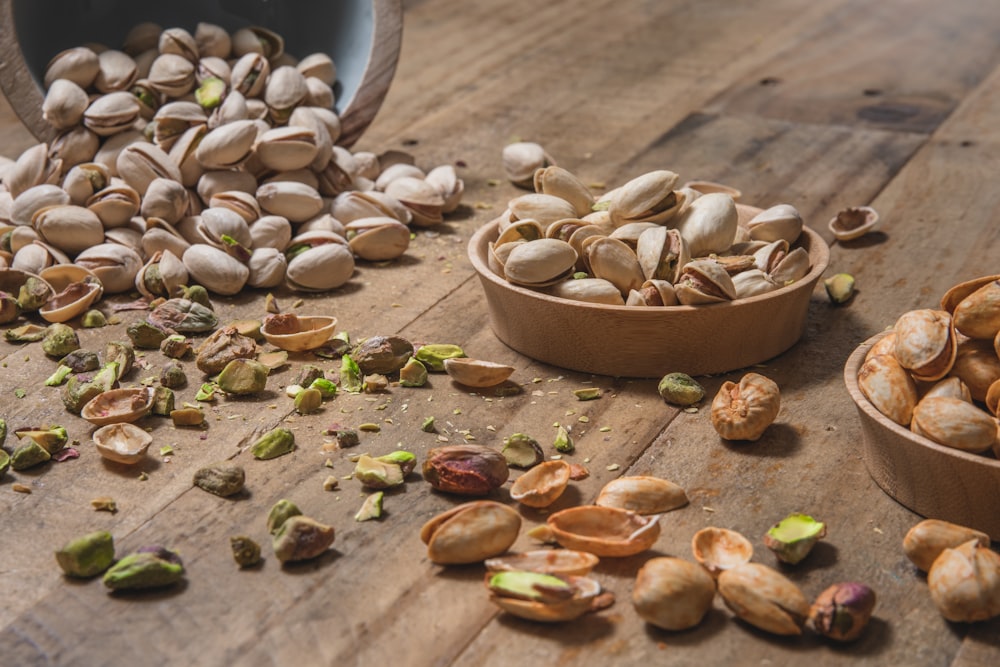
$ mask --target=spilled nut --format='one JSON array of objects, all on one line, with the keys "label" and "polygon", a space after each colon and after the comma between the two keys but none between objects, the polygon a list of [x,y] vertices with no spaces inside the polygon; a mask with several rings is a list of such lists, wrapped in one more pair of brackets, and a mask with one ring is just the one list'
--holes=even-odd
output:
[{"label": "spilled nut", "polygon": [[660,557],[647,561],[638,572],[633,589],[632,601],[636,611],[643,620],[660,628],[673,631],[686,630],[699,624],[712,605],[716,590],[715,581],[701,566],[678,558]]},{"label": "spilled nut", "polygon": [[728,608],[739,618],[765,631],[780,635],[800,635],[805,621],[809,614],[810,605],[797,586],[778,572],[764,565],[756,563],[745,563],[720,573],[718,580],[718,590]]},{"label": "spilled nut", "polygon": [[462,564],[475,563],[504,553],[516,540],[521,524],[521,517],[510,507],[494,501],[475,501],[463,504],[436,516],[424,524],[419,536],[427,546],[428,559],[439,564]]}]

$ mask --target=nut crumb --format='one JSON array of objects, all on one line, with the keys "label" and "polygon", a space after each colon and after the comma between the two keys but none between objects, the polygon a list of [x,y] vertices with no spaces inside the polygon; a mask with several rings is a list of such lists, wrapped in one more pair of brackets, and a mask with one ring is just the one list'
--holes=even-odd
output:
[{"label": "nut crumb", "polygon": [[609,471],[616,471],[620,469],[620,465],[618,464],[611,464],[605,468]]},{"label": "nut crumb", "polygon": [[28,494],[32,494],[32,489],[25,485],[18,483],[14,483],[11,487],[12,490],[19,493]]}]

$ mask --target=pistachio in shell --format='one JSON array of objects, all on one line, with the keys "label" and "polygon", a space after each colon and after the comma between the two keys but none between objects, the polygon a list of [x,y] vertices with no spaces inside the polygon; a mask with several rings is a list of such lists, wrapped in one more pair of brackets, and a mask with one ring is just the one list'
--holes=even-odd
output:
[{"label": "pistachio in shell", "polygon": [[985,546],[981,546],[975,538],[953,548],[946,548],[934,561],[927,576],[928,587],[933,601],[942,615],[948,620],[954,622],[972,622],[983,621],[1000,616],[1000,555]]},{"label": "pistachio in shell", "polygon": [[908,559],[922,571],[927,572],[937,558],[945,549],[957,547],[971,540],[976,540],[980,546],[990,546],[990,537],[985,533],[968,527],[938,519],[926,519],[913,526],[903,538],[903,549]]},{"label": "pistachio in shell", "polygon": [[668,403],[684,407],[695,405],[705,397],[705,389],[689,375],[675,371],[664,376],[658,384],[658,394]]},{"label": "pistachio in shell", "polygon": [[73,328],[65,324],[60,323],[56,323],[49,326],[42,340],[42,349],[48,355],[54,357],[61,358],[80,348],[80,343],[79,338]]},{"label": "pistachio in shell", "polygon": [[748,562],[721,572],[718,578],[718,591],[726,605],[741,619],[762,630],[779,635],[800,635],[805,621],[809,614],[810,605],[797,586],[778,572],[762,564]]},{"label": "pistachio in shell", "polygon": [[648,560],[639,570],[633,587],[632,602],[639,616],[652,625],[671,631],[687,630],[699,624],[712,605],[716,589],[714,580],[703,568],[696,564],[677,558],[659,557]]},{"label": "pistachio in shell", "polygon": [[219,373],[231,362],[237,359],[252,359],[257,351],[257,346],[254,340],[247,336],[240,334],[235,326],[226,326],[217,330],[204,341],[197,349],[196,365],[204,374],[211,375]]},{"label": "pistachio in shell", "polygon": [[841,582],[830,586],[820,594],[810,608],[809,620],[815,632],[832,639],[844,642],[852,641],[860,637],[872,615],[876,602],[875,592],[865,584],[857,582]]},{"label": "pistachio in shell", "polygon": [[614,507],[646,515],[660,514],[688,505],[688,498],[683,488],[676,484],[667,480],[651,476],[627,476],[610,481],[604,486],[595,502],[598,506]]},{"label": "pistachio in shell", "polygon": [[568,576],[517,570],[493,573],[487,577],[486,584],[491,594],[489,599],[506,612],[529,620],[545,622],[556,622],[573,620],[602,605],[595,605],[595,600],[601,592],[601,585],[595,580],[584,577]]},{"label": "pistachio in shell", "polygon": [[421,527],[420,538],[427,546],[428,558],[433,562],[446,565],[476,563],[499,555],[507,551],[516,539],[521,525],[521,519],[516,511],[505,505],[492,501],[485,500],[464,503],[432,518]]},{"label": "pistachio in shell", "polygon": [[498,451],[479,445],[450,445],[429,450],[423,466],[423,476],[436,490],[462,495],[486,495],[503,485],[509,477],[509,472],[506,459]]}]

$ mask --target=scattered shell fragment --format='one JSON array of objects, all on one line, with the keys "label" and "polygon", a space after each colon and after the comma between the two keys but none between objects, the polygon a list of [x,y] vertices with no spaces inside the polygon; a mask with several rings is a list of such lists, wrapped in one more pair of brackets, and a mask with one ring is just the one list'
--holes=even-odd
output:
[{"label": "scattered shell fragment", "polygon": [[718,577],[719,573],[749,562],[753,554],[753,546],[743,535],[735,531],[723,528],[709,527],[698,531],[692,538],[692,549],[694,557],[713,576]]},{"label": "scattered shell fragment", "polygon": [[116,423],[132,422],[139,419],[149,412],[152,405],[153,391],[147,387],[138,388],[122,388],[109,390],[98,395],[84,405],[80,413],[82,417],[94,424],[100,426]]},{"label": "scattered shell fragment", "polygon": [[150,434],[143,429],[129,423],[112,423],[101,427],[94,432],[93,439],[99,454],[109,460],[129,465],[137,463],[142,460],[153,438]]},{"label": "scattered shell fragment", "polygon": [[688,498],[684,490],[679,486],[666,480],[651,476],[633,476],[619,478],[606,483],[594,503],[599,506],[612,507],[635,512],[644,515],[660,514],[688,505]]},{"label": "scattered shell fragment", "polygon": [[337,318],[329,316],[299,316],[290,313],[267,316],[260,328],[261,333],[269,343],[284,350],[298,352],[316,349],[328,341],[335,331],[337,323]]},{"label": "scattered shell fragment", "polygon": [[874,230],[879,221],[879,215],[873,208],[865,206],[849,207],[841,210],[829,221],[828,228],[838,241],[847,241],[856,239]]}]

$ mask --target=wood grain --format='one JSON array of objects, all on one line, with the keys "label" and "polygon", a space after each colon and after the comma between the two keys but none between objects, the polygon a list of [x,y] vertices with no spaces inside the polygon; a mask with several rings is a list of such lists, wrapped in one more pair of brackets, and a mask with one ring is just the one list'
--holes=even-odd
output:
[{"label": "wood grain", "polygon": [[[62,422],[81,443],[82,458],[0,478],[1,662],[19,665],[231,664],[264,665],[737,664],[811,662],[817,665],[992,665],[1000,660],[1000,620],[969,626],[948,624],[933,607],[922,578],[900,551],[901,538],[918,517],[881,491],[866,471],[860,449],[861,428],[841,374],[850,351],[905,310],[935,301],[946,286],[977,274],[994,273],[1000,241],[994,220],[1000,90],[999,13],[973,0],[937,5],[926,0],[834,1],[527,2],[421,0],[407,3],[399,67],[384,106],[356,147],[411,150],[422,166],[458,161],[467,189],[461,211],[435,230],[418,231],[405,258],[389,265],[361,264],[349,285],[329,295],[303,296],[277,290],[279,304],[302,314],[332,313],[353,338],[396,332],[416,342],[457,342],[471,355],[510,364],[522,392],[512,397],[470,391],[437,374],[424,389],[393,387],[383,395],[340,395],[315,416],[294,416],[283,390],[307,360],[333,372],[338,363],[300,355],[271,378],[264,399],[225,400],[211,407],[208,430],[182,430],[149,418],[142,423],[176,453],[152,458],[140,471],[105,464],[88,449],[90,426],[64,412],[56,390],[36,386],[56,366],[37,346],[0,343],[0,411],[11,427]],[[845,307],[832,306],[819,287],[811,295],[804,337],[790,350],[756,370],[779,382],[783,410],[758,443],[726,443],[715,434],[704,408],[688,414],[663,403],[654,380],[628,380],[568,371],[522,357],[493,336],[480,283],[465,254],[471,234],[521,192],[502,180],[499,152],[515,136],[542,141],[562,165],[610,188],[645,170],[663,168],[736,185],[754,204],[793,203],[827,242],[826,220],[843,206],[870,203],[883,215],[880,232],[848,244],[832,243],[828,273],[849,271],[860,289]],[[556,423],[571,427],[577,450],[568,460],[587,466],[592,476],[574,484],[553,510],[594,499],[605,482],[625,474],[656,474],[684,486],[692,503],[661,518],[663,533],[650,553],[602,562],[595,576],[618,597],[614,607],[571,624],[540,626],[501,615],[487,600],[480,566],[443,568],[428,561],[418,535],[422,523],[461,500],[431,491],[418,474],[385,498],[386,518],[358,524],[352,518],[363,499],[350,456],[406,448],[422,459],[431,446],[469,441],[495,447],[515,431],[532,434],[549,453]],[[782,570],[812,598],[834,581],[865,580],[880,596],[875,618],[860,642],[836,647],[809,633],[799,638],[772,638],[737,620],[719,601],[698,629],[667,633],[644,625],[630,605],[632,580],[642,561],[661,554],[690,558],[690,536],[709,524],[741,530],[754,544],[759,562],[775,564],[760,536],[791,511],[808,511],[829,524],[829,535],[804,563]],[[175,589],[133,596],[107,595],[100,582],[63,579],[50,554],[70,538],[98,527],[112,531],[120,553],[153,542],[179,549],[187,568],[186,583]],[[284,496],[338,531],[332,551],[310,563],[281,567],[270,553],[264,521],[269,507]],[[193,471],[219,458],[238,462],[247,469],[248,492],[236,500],[219,499],[191,486]],[[298,450],[273,461],[255,461],[245,449],[254,436],[280,423],[294,429]],[[240,572],[230,558],[228,537],[247,533],[264,545],[264,565]],[[379,423],[356,450],[324,451],[324,428]],[[214,300],[221,321],[264,315],[263,293]],[[32,140],[0,103],[0,153],[14,156]],[[141,314],[125,312],[119,325],[82,332],[85,347],[123,337],[126,324]],[[921,109],[903,120],[857,113],[881,102]],[[148,352],[132,383],[157,372],[164,358]],[[113,515],[89,508],[97,495],[114,495],[121,509]],[[711,397],[735,373],[699,378]],[[190,381],[180,400],[191,400],[203,377],[186,361]],[[543,523],[547,513],[522,508],[524,529]],[[599,400],[578,402],[572,390],[597,386]],[[322,490],[327,475],[339,478],[339,491]],[[15,482],[31,487],[30,496],[12,491]],[[419,428],[434,415],[437,434]],[[534,545],[523,531],[515,550]],[[595,332],[614,345],[615,332]],[[493,497],[511,503],[505,488]]]}]

